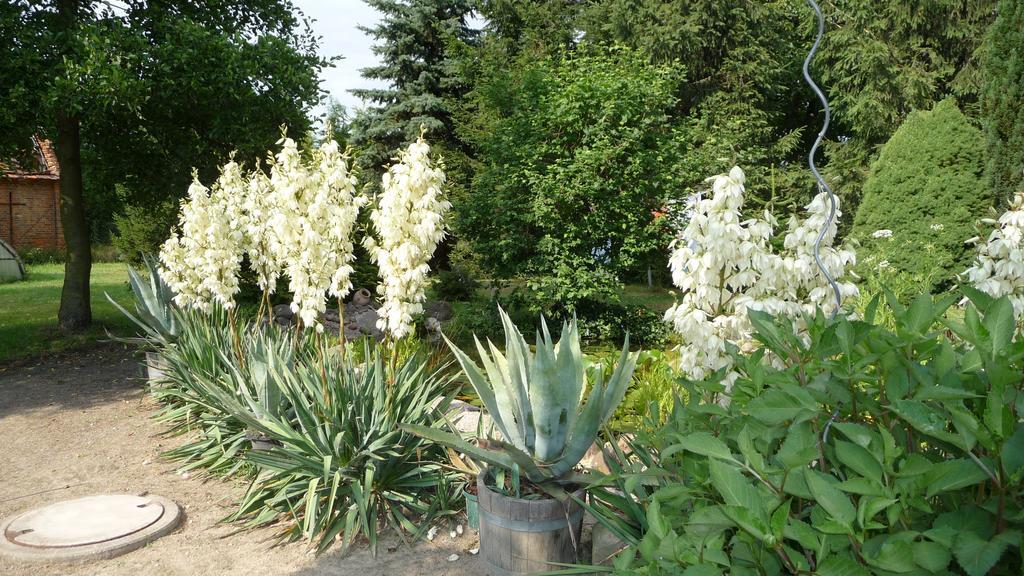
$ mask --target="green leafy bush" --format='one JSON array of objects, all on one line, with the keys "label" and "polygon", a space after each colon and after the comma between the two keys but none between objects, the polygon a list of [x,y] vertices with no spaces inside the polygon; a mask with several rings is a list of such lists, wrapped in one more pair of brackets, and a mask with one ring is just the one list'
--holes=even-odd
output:
[{"label": "green leafy bush", "polygon": [[[678,374],[671,364],[671,355],[659,350],[642,350],[640,354],[633,380],[619,408],[609,423],[609,427],[615,432],[633,432],[649,423],[647,416],[651,414],[651,406],[670,406],[677,394],[684,393],[678,382]],[[656,418],[654,425],[659,426],[664,423],[662,418]]]},{"label": "green leafy bush", "polygon": [[143,254],[157,254],[177,219],[178,205],[172,198],[148,204],[131,204],[124,206],[123,213],[113,216],[117,231],[113,239],[113,243],[127,261],[136,264],[141,262]]},{"label": "green leafy bush", "polygon": [[[984,137],[960,111],[951,98],[938,103],[932,111],[917,111],[911,114],[881,150],[864,186],[864,196],[856,215],[851,235],[861,243],[860,260],[870,260],[874,254],[875,266],[884,259],[891,267],[926,281],[931,289],[946,289],[968,265],[971,255],[965,241],[975,235],[974,226],[976,219],[992,205],[994,196],[982,177],[984,169]],[[891,237],[875,233],[881,230],[891,231]]]},{"label": "green leafy bush", "polygon": [[47,264],[56,263],[64,264],[66,255],[64,250],[35,248],[17,249],[19,257],[25,265]]},{"label": "green leafy bush", "polygon": [[656,412],[630,442],[631,452],[610,460],[614,472],[592,488],[592,513],[629,545],[606,570],[624,574],[815,574],[819,575],[962,574],[973,576],[1020,574],[1021,538],[1024,525],[1024,440],[1022,378],[1024,371],[1024,338],[1016,339],[1011,304],[968,290],[971,300],[961,322],[944,317],[955,296],[935,299],[925,294],[906,306],[889,297],[894,329],[874,324],[877,298],[861,320],[809,318],[807,338],[795,337],[789,320],[751,312],[762,348],[751,355],[735,354],[740,375],[725,401],[725,387],[717,380],[684,383],[688,400],[677,400],[663,426]]},{"label": "green leafy bush", "polygon": [[653,215],[663,207],[668,194],[680,188],[674,164],[666,159],[677,156],[677,128],[669,121],[683,76],[675,65],[651,64],[646,56],[628,48],[582,46],[570,55],[535,57],[510,71],[506,64],[473,91],[479,125],[468,126],[465,131],[474,137],[479,157],[484,160],[464,198],[455,199],[459,234],[471,242],[483,267],[500,278],[531,277],[531,289],[570,308],[585,298],[601,298],[616,293],[621,274],[647,262],[651,253],[663,250],[670,238],[663,221]]},{"label": "green leafy bush", "polygon": [[466,267],[456,266],[449,270],[442,270],[437,275],[437,280],[434,285],[434,291],[440,299],[448,301],[464,301],[472,299],[481,285],[472,275]]}]

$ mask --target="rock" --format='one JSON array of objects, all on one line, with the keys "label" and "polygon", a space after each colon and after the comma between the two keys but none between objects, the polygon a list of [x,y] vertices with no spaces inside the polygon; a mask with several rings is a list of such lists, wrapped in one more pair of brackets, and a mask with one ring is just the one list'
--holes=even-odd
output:
[{"label": "rock", "polygon": [[281,318],[285,318],[290,319],[295,315],[291,308],[289,304],[278,304],[273,307],[273,317],[276,319]]},{"label": "rock", "polygon": [[361,334],[369,335],[378,340],[382,340],[384,336],[383,332],[376,325],[378,317],[375,309],[367,306],[353,311],[353,313],[348,315],[347,320],[349,324],[354,324],[358,329]]},{"label": "rock", "polygon": [[435,318],[437,321],[442,322],[449,320],[453,317],[453,307],[449,302],[436,300],[434,301],[428,301],[424,306],[424,314],[429,318]]},{"label": "rock", "polygon": [[[607,458],[615,458],[616,453],[611,444],[606,442],[599,448],[596,441],[588,450],[580,462],[584,468],[606,474],[611,472],[607,463]],[[618,449],[627,455],[630,451],[628,442],[633,436],[628,434],[620,436],[617,442]]]},{"label": "rock", "polygon": [[593,526],[592,533],[592,549],[591,560],[594,564],[601,565],[611,565],[612,557],[626,547],[626,543],[617,537],[601,523],[598,523]]},{"label": "rock", "polygon": [[606,463],[604,454],[601,447],[595,442],[591,446],[581,460],[580,465],[587,469],[599,472],[605,474],[609,474],[610,470]]}]

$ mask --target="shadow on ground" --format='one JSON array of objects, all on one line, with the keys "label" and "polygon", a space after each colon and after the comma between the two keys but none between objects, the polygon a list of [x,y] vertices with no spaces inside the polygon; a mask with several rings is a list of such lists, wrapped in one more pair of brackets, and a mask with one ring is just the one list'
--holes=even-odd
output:
[{"label": "shadow on ground", "polygon": [[0,367],[0,418],[26,411],[48,408],[56,410],[83,410],[121,399],[127,391],[141,390],[141,364],[124,345],[105,343],[85,350],[63,353],[28,361],[19,361]]}]

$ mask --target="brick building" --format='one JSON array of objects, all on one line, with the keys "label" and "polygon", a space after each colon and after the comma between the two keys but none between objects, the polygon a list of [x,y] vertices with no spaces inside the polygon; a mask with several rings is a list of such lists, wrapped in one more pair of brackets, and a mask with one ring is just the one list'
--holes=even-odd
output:
[{"label": "brick building", "polygon": [[11,161],[0,164],[0,238],[20,250],[35,248],[50,250],[63,250],[65,245],[60,215],[60,169],[54,149],[50,141],[33,137],[33,149],[22,161]]}]

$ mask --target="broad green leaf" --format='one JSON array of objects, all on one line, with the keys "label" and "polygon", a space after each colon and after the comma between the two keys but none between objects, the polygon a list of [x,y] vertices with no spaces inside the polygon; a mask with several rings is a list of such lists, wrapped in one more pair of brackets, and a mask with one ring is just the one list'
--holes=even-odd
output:
[{"label": "broad green leaf", "polygon": [[990,539],[994,533],[994,516],[990,513],[981,508],[973,506],[966,506],[959,509],[940,514],[933,523],[933,530],[949,530],[953,533],[970,532],[977,534],[981,539]]},{"label": "broad green leaf", "polygon": [[838,422],[833,424],[833,428],[842,432],[845,436],[858,445],[867,448],[870,444],[872,440],[872,435],[870,430],[862,424]]},{"label": "broad green leaf", "polygon": [[724,573],[722,569],[710,564],[705,563],[702,564],[691,566],[685,569],[681,574],[681,576],[720,576]]},{"label": "broad green leaf", "polygon": [[936,542],[920,541],[912,544],[914,562],[919,566],[931,572],[938,572],[947,568],[952,558],[951,551],[946,547]]},{"label": "broad green leaf", "polygon": [[831,554],[820,563],[814,573],[817,576],[871,576],[869,570],[859,563],[851,556],[840,554]]},{"label": "broad green leaf", "polygon": [[763,512],[765,504],[760,495],[737,467],[712,458],[709,462],[709,469],[713,487],[719,492],[727,505],[746,508],[758,513]]},{"label": "broad green leaf", "polygon": [[727,445],[720,439],[706,432],[694,432],[684,436],[680,436],[678,440],[678,444],[688,451],[705,456],[727,460],[734,460],[734,459]]},{"label": "broad green leaf", "polygon": [[802,422],[790,426],[786,437],[776,454],[776,458],[788,469],[802,468],[818,457],[818,451],[817,438],[808,422]]},{"label": "broad green leaf", "polygon": [[930,498],[943,492],[952,491],[975,485],[988,480],[987,474],[971,460],[965,458],[949,460],[934,464],[924,477],[927,487],[926,497]]},{"label": "broad green leaf", "polygon": [[1003,443],[1001,451],[1001,459],[1003,468],[1007,474],[1012,478],[1024,469],[1024,426],[1018,426],[1015,432]]},{"label": "broad green leaf", "polygon": [[769,389],[761,395],[750,401],[746,408],[746,412],[756,419],[768,425],[777,425],[792,421],[802,413],[809,412],[797,400],[777,389]]},{"label": "broad green leaf", "polygon": [[953,550],[958,563],[969,576],[985,576],[999,561],[1010,542],[1003,538],[983,539],[973,532],[962,532],[957,535],[954,543]]},{"label": "broad green leaf", "polygon": [[1008,296],[1003,296],[997,300],[985,311],[983,323],[989,334],[992,344],[992,354],[994,358],[1005,350],[1012,341],[1015,330],[1015,319],[1013,307]]},{"label": "broad green leaf", "polygon": [[807,484],[817,503],[837,522],[852,531],[853,524],[856,519],[856,510],[847,496],[834,486],[831,478],[815,470],[808,470],[806,476]]},{"label": "broad green leaf", "polygon": [[903,319],[905,322],[905,327],[912,332],[919,334],[923,334],[932,324],[935,320],[935,315],[932,298],[931,294],[925,292],[920,295],[912,302]]},{"label": "broad green leaf", "polygon": [[894,400],[889,408],[920,432],[962,448],[967,449],[963,438],[946,430],[949,419],[942,413],[921,402],[910,400]]},{"label": "broad green leaf", "polygon": [[860,445],[843,441],[837,441],[835,448],[837,458],[845,465],[862,476],[881,484],[883,483],[883,472],[882,465],[870,451]]},{"label": "broad green leaf", "polygon": [[733,521],[738,527],[764,543],[768,546],[774,546],[775,542],[775,537],[771,534],[771,530],[764,520],[751,510],[738,506],[724,506],[722,509],[723,513]]},{"label": "broad green leaf", "polygon": [[740,451],[749,466],[755,470],[763,473],[765,467],[765,463],[761,454],[756,449],[750,431],[749,426],[744,426],[737,437],[737,443]]},{"label": "broad green leaf", "polygon": [[887,535],[878,537],[882,542],[876,553],[872,554],[867,545],[862,548],[862,552],[866,561],[874,567],[897,573],[905,573],[914,571],[917,567],[914,560],[913,550],[910,543],[897,535],[892,536]]}]

